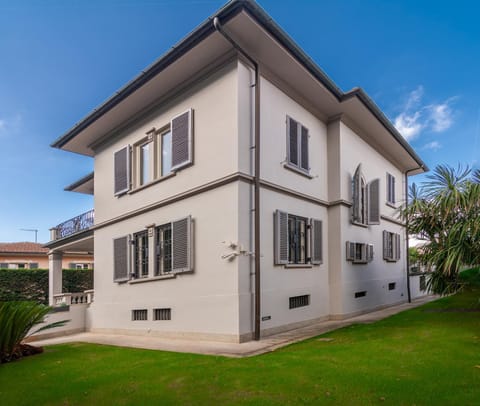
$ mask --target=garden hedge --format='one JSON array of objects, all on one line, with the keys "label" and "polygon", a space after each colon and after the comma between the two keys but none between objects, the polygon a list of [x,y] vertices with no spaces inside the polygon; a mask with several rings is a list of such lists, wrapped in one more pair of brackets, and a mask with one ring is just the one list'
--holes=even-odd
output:
[{"label": "garden hedge", "polygon": [[[34,301],[40,303],[48,304],[48,269],[0,269],[0,301]],[[63,292],[80,292],[93,288],[93,270],[84,270],[64,269],[62,277],[63,288]]]}]

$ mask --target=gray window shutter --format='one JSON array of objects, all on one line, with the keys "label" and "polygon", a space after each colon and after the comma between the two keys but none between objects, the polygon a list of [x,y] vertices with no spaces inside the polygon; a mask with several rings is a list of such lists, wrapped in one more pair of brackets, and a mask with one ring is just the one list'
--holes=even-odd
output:
[{"label": "gray window shutter", "polygon": [[361,222],[362,219],[361,212],[360,196],[361,192],[361,179],[362,175],[361,170],[361,164],[359,164],[354,174],[352,181],[352,220],[355,222]]},{"label": "gray window shutter", "polygon": [[278,265],[288,264],[288,214],[279,210],[275,212],[274,220],[275,224],[274,230],[275,236],[274,240],[275,260],[275,264]]},{"label": "gray window shutter", "polygon": [[369,262],[373,261],[374,255],[374,246],[372,244],[368,244],[367,247],[367,261]]},{"label": "gray window shutter", "polygon": [[118,238],[113,240],[114,246],[114,282],[120,282],[129,280],[129,236]]},{"label": "gray window shutter", "polygon": [[177,170],[193,162],[193,110],[190,110],[179,115],[171,120],[172,146],[172,166],[171,170]]},{"label": "gray window shutter", "polygon": [[379,190],[380,180],[376,179],[369,183],[367,188],[368,200],[368,224],[374,225],[375,224],[380,224],[380,215]]},{"label": "gray window shutter", "polygon": [[288,117],[287,122],[288,146],[288,162],[296,166],[299,164],[298,159],[298,123],[294,120]]},{"label": "gray window shutter", "polygon": [[383,232],[383,259],[385,260],[389,260],[388,250],[389,240],[389,232],[385,230]]},{"label": "gray window shutter", "polygon": [[191,216],[186,217],[172,222],[172,273],[177,273],[193,271],[193,267],[192,228],[192,221]]},{"label": "gray window shutter", "polygon": [[311,219],[311,263],[315,265],[322,264],[323,262],[323,252],[322,245],[323,241],[322,234],[322,221],[315,219]]},{"label": "gray window shutter", "polygon": [[69,263],[68,268],[69,269],[75,269],[76,268],[75,263]]},{"label": "gray window shutter", "polygon": [[395,254],[394,258],[397,262],[400,258],[401,244],[401,239],[399,234],[395,234]]},{"label": "gray window shutter", "polygon": [[355,257],[355,243],[347,241],[346,244],[346,260],[349,261],[354,261]]},{"label": "gray window shutter", "polygon": [[390,177],[392,178],[391,195],[391,203],[395,203],[396,202],[395,197],[395,178],[394,176]]},{"label": "gray window shutter", "polygon": [[301,160],[300,164],[301,168],[305,170],[305,171],[309,171],[309,151],[308,147],[309,141],[309,136],[308,131],[305,127],[301,126]]},{"label": "gray window shutter", "polygon": [[114,153],[114,195],[119,195],[124,193],[128,191],[130,187],[130,146],[126,146]]},{"label": "gray window shutter", "polygon": [[[29,269],[38,269],[38,263],[30,263],[29,265]],[[1,265],[0,267],[1,269]]]},{"label": "gray window shutter", "polygon": [[0,269],[7,269],[8,267],[8,263],[0,263]]}]

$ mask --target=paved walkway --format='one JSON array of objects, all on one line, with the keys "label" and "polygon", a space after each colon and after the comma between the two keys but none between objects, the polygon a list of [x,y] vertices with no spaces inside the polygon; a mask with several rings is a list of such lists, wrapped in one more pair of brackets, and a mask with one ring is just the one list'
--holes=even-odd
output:
[{"label": "paved walkway", "polygon": [[73,342],[83,342],[128,347],[167,351],[238,357],[247,357],[266,353],[277,349],[348,325],[374,322],[409,309],[417,307],[427,302],[437,299],[437,296],[427,296],[415,300],[410,303],[405,303],[362,315],[342,320],[333,320],[318,322],[308,326],[288,331],[267,337],[259,341],[251,341],[244,343],[231,343],[208,341],[139,336],[92,333],[83,333],[37,341],[31,344],[42,346]]}]

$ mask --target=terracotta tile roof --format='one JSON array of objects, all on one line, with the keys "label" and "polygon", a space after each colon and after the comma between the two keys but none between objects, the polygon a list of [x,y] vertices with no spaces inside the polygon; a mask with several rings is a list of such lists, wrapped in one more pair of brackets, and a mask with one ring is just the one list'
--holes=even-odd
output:
[{"label": "terracotta tile roof", "polygon": [[44,254],[48,253],[49,249],[47,248],[43,248],[43,244],[30,242],[14,242],[12,243],[0,243],[0,253],[40,253]]}]

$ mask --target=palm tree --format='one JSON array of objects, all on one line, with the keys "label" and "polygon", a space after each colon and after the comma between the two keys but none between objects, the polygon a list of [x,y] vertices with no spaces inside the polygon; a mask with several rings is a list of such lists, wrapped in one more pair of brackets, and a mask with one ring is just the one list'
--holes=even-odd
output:
[{"label": "palm tree", "polygon": [[402,209],[403,215],[407,217],[409,232],[426,241],[420,256],[420,261],[428,267],[432,272],[429,284],[431,290],[435,293],[446,294],[454,292],[460,288],[458,277],[459,271],[463,265],[475,265],[480,263],[480,171],[476,170],[472,173],[471,169],[461,167],[453,168],[446,165],[439,165],[421,186],[411,185],[409,196],[409,204]]}]

